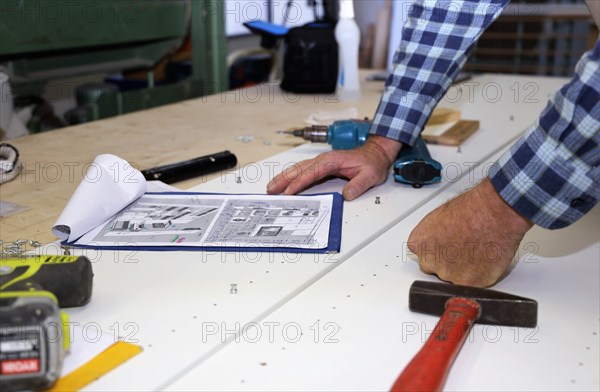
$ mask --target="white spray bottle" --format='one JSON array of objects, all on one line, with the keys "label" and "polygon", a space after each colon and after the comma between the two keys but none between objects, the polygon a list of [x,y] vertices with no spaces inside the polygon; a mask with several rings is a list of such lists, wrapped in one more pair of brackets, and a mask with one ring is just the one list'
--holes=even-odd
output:
[{"label": "white spray bottle", "polygon": [[340,100],[359,100],[361,95],[358,68],[359,47],[360,39],[360,31],[354,17],[355,17],[353,0],[340,0],[340,9],[339,20],[335,29],[335,36],[338,44],[339,52],[339,58],[338,89],[337,89]]}]

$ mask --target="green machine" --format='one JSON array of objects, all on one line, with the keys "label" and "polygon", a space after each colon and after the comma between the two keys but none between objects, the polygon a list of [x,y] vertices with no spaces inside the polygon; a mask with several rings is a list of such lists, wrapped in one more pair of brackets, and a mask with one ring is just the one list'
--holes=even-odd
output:
[{"label": "green machine", "polygon": [[[9,75],[15,98],[22,96],[40,96],[48,82],[85,75],[109,74],[129,70],[149,70],[145,87],[126,91],[103,83],[77,87],[77,102],[88,120],[103,118],[227,90],[226,56],[223,1],[209,0],[1,0],[0,5],[0,68]],[[161,85],[154,82],[152,69],[158,62],[180,49],[187,36],[191,36],[192,56],[192,75],[178,82]]]}]

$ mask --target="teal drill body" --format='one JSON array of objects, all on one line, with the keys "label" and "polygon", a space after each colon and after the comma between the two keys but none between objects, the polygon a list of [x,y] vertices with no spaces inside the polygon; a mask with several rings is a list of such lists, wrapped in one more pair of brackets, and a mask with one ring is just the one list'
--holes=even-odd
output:
[{"label": "teal drill body", "polygon": [[369,134],[369,130],[371,125],[371,121],[361,120],[340,120],[335,122],[330,126],[328,127],[327,138],[327,143],[331,145],[334,150],[348,150],[353,149],[364,144]]},{"label": "teal drill body", "polygon": [[[394,177],[397,182],[408,184],[418,189],[423,185],[441,182],[441,164],[432,158],[424,141],[419,137],[413,146],[403,146],[393,166]],[[331,145],[334,150],[348,150],[356,148],[364,144],[367,140],[372,123],[367,120],[339,120],[328,126],[316,126],[290,131],[280,131],[280,133],[291,134],[313,142],[325,142]]]}]

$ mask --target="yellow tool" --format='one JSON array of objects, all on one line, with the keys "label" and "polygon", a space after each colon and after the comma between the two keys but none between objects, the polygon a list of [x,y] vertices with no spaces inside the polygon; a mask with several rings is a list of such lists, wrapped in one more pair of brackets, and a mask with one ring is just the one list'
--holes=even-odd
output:
[{"label": "yellow tool", "polygon": [[64,354],[69,346],[69,336],[68,315],[58,307],[72,307],[85,305],[91,299],[93,273],[89,259],[82,256],[21,256],[0,259],[0,387],[2,391],[47,389],[55,383],[61,372]]}]

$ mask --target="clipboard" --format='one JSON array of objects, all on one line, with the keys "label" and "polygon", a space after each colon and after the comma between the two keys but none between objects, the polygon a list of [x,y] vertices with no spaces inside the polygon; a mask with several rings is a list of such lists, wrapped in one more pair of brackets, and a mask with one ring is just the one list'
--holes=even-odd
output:
[{"label": "clipboard", "polygon": [[[324,219],[328,219],[327,246],[315,248],[296,246],[275,245],[263,246],[247,246],[242,243],[238,246],[168,245],[163,244],[154,246],[146,244],[141,245],[124,242],[116,245],[109,245],[84,239],[87,234],[71,242],[65,240],[60,243],[64,246],[76,248],[106,250],[129,250],[158,251],[209,251],[213,252],[226,251],[255,252],[311,253],[339,253],[341,246],[341,239],[344,197],[338,193],[324,193],[295,196],[274,196],[243,194],[228,194],[185,192],[165,192],[163,193],[148,193],[144,195],[155,196],[181,195],[186,197],[219,196],[231,198],[246,196],[260,196],[262,200],[270,198],[274,200],[297,199],[309,200],[319,196],[330,196],[332,200],[330,213]],[[267,231],[264,235],[270,235]]]}]

